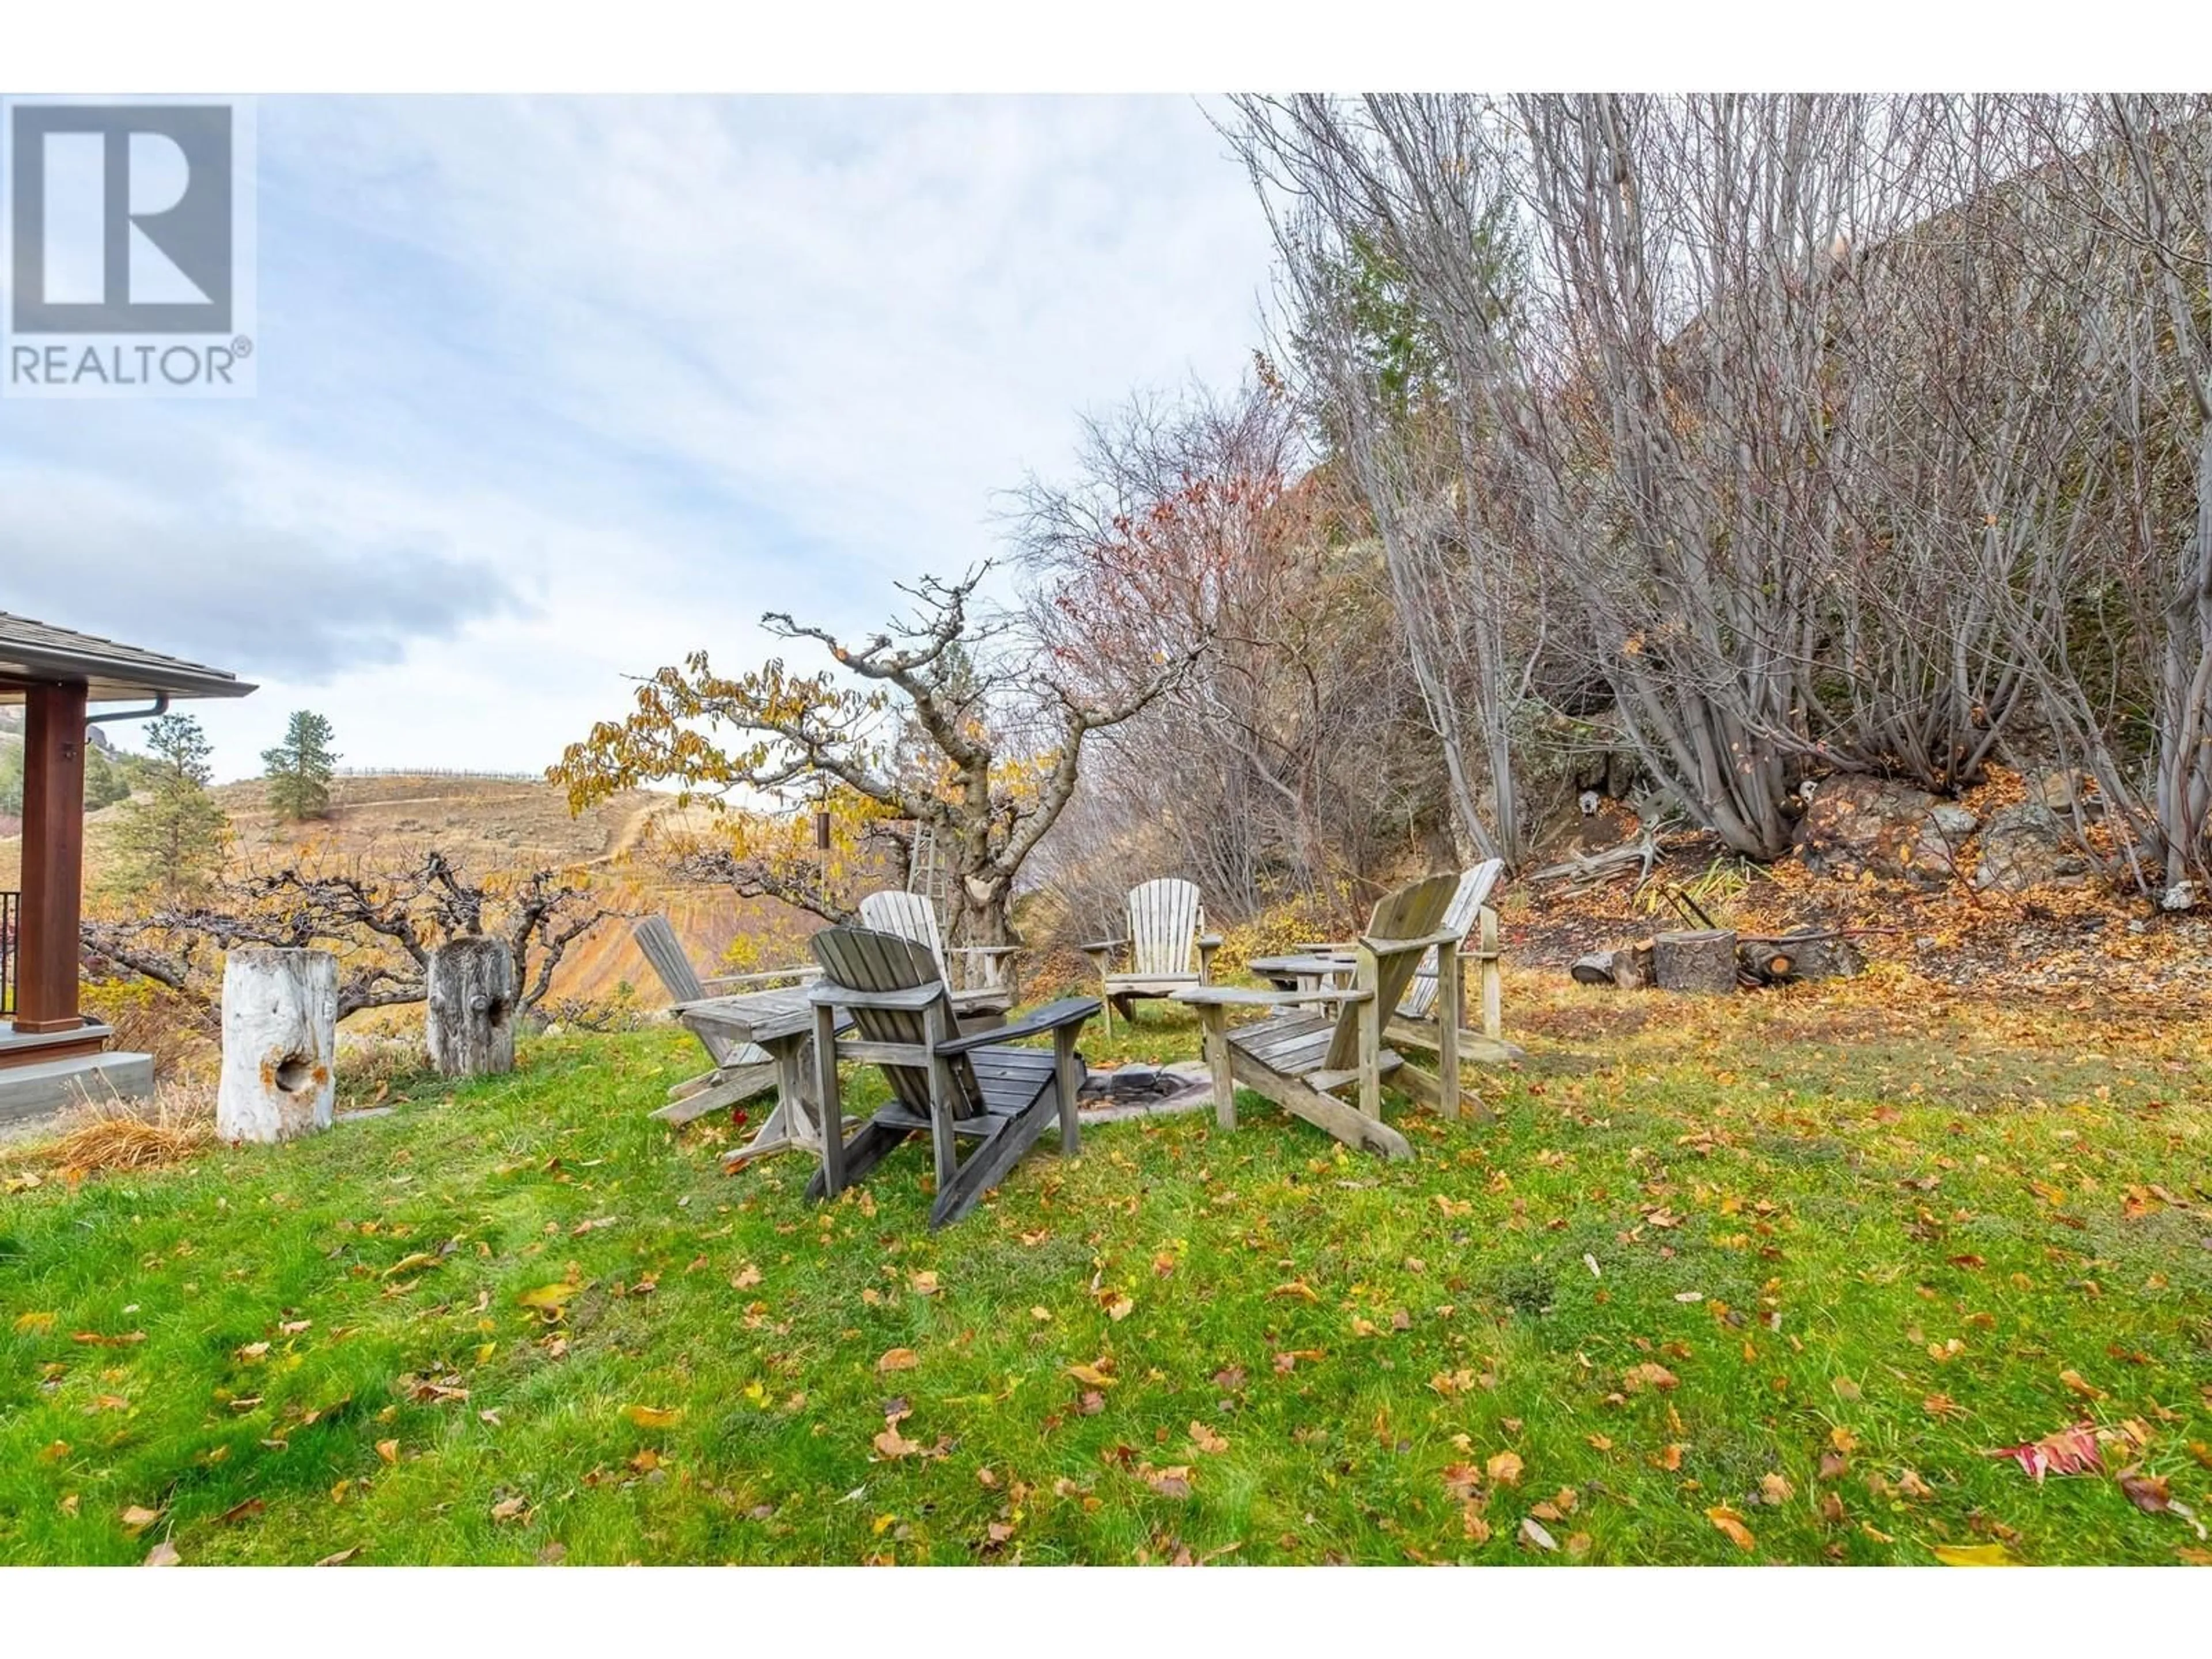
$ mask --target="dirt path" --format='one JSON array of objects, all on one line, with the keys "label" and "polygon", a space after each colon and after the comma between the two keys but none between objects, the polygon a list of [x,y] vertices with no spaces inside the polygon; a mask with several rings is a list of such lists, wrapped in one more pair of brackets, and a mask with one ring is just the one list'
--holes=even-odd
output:
[{"label": "dirt path", "polygon": [[674,810],[676,804],[672,800],[650,801],[635,810],[623,824],[607,850],[586,862],[587,867],[614,864],[634,849],[643,838],[651,823],[664,814]]}]

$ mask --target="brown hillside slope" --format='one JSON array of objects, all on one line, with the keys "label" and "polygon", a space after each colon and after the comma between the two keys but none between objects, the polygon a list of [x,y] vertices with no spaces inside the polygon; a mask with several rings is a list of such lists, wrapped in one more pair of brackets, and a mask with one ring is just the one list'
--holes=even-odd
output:
[{"label": "brown hillside slope", "polygon": [[[258,780],[222,785],[213,791],[235,830],[233,868],[262,870],[301,862],[380,869],[403,868],[434,848],[471,875],[549,868],[579,871],[625,909],[665,912],[702,971],[711,972],[739,939],[750,942],[739,953],[746,962],[771,965],[803,959],[812,920],[774,902],[741,900],[725,888],[672,884],[632,854],[656,832],[703,816],[679,811],[673,796],[633,790],[572,817],[560,787],[530,781],[437,774],[341,776],[333,781],[331,817],[308,824],[284,824],[267,809],[264,787]],[[641,1007],[663,1006],[666,999],[619,921],[605,924],[572,945],[553,988],[554,1000],[607,1001],[629,984]],[[87,907],[94,914],[116,914],[120,903],[105,880],[119,805],[88,817]],[[15,886],[20,872],[20,839],[0,837],[0,890]]]}]

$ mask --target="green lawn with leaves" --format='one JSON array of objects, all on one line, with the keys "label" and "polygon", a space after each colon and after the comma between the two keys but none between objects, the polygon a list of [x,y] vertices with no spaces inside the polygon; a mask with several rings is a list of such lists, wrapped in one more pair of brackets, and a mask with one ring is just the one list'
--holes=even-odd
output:
[{"label": "green lawn with leaves", "polygon": [[[1705,1004],[1511,988],[1528,1065],[1480,1081],[1494,1120],[1451,1122],[1393,1105],[1420,1155],[1400,1166],[1352,1154],[1248,1094],[1230,1135],[1205,1112],[1095,1127],[1075,1162],[1038,1152],[967,1222],[927,1234],[925,1148],[896,1154],[865,1193],[811,1206],[794,1158],[725,1178],[715,1155],[742,1131],[721,1121],[676,1134],[645,1115],[701,1057],[680,1031],[538,1039],[514,1076],[450,1092],[426,1080],[398,1091],[392,1114],[280,1149],[216,1151],[179,1170],[22,1184],[0,1200],[0,1560],[136,1563],[165,1543],[185,1563],[696,1562],[1931,1562],[1940,1550],[2041,1563],[2205,1559],[2192,1519],[2212,1510],[2212,1161],[2201,1029],[1978,1007],[1879,979],[1853,988]],[[2102,1472],[2036,1482],[1989,1451],[2088,1422]],[[1112,1051],[1170,1059],[1196,1046],[1182,1012],[1153,1003]]]}]

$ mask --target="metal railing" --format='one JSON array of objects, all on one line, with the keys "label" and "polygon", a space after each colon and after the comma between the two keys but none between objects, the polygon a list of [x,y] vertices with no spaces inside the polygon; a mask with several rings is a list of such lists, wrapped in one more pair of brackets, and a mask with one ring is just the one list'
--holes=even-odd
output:
[{"label": "metal railing", "polygon": [[20,929],[21,894],[14,891],[0,891],[0,1018],[14,1015],[16,982],[16,962]]}]

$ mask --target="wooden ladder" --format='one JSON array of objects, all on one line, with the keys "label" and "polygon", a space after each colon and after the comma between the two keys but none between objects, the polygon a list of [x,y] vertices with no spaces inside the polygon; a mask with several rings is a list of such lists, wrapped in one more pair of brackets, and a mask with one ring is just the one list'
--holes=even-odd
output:
[{"label": "wooden ladder", "polygon": [[926,821],[915,820],[908,873],[907,891],[925,897],[935,915],[941,937],[949,937],[949,872],[939,854],[933,827]]}]

